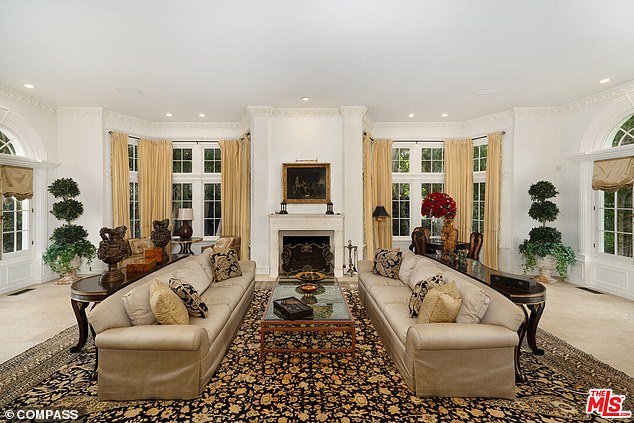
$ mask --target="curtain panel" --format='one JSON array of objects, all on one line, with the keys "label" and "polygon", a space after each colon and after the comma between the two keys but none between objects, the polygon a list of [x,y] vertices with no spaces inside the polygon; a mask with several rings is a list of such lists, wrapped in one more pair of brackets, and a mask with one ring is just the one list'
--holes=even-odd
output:
[{"label": "curtain panel", "polygon": [[241,236],[241,241],[240,259],[245,260],[249,259],[250,232],[250,139],[248,135],[244,135],[240,140],[219,140],[221,155],[221,231],[223,236]]},{"label": "curtain panel", "polygon": [[614,192],[622,188],[631,187],[634,182],[634,157],[621,158],[595,161],[594,166],[592,186],[592,190],[601,190],[609,192]]},{"label": "curtain panel", "polygon": [[33,198],[33,170],[30,168],[26,168],[6,165],[4,166],[0,166],[0,187],[3,197],[13,197],[20,201],[23,200]]},{"label": "curtain panel", "polygon": [[171,219],[172,215],[171,207],[172,193],[172,143],[168,140],[162,140],[156,141],[142,138],[139,142],[138,156],[139,164],[139,200],[141,231],[141,237],[149,237],[151,233],[153,220]]},{"label": "curtain panel", "polygon": [[113,227],[124,225],[128,228],[124,238],[129,239],[131,230],[130,225],[130,186],[129,173],[128,150],[128,135],[121,133],[113,133],[111,137],[111,166],[112,188]]},{"label": "curtain panel", "polygon": [[372,191],[371,173],[372,165],[372,141],[369,133],[364,133],[363,140],[363,202],[364,200],[363,209],[364,234],[366,249],[365,259],[372,259],[374,252],[374,224],[372,214],[374,209],[373,205],[374,203]]},{"label": "curtain panel", "polygon": [[372,213],[377,206],[384,206],[390,217],[385,219],[376,221],[376,239],[375,248],[381,248],[388,249],[392,248],[392,148],[393,140],[374,140],[372,151],[372,172],[373,200]]},{"label": "curtain panel", "polygon": [[488,151],[486,175],[485,196],[483,248],[483,256],[482,261],[484,265],[495,270],[499,270],[499,244],[500,210],[501,176],[502,136],[502,132],[497,132],[487,135]]},{"label": "curtain panel", "polygon": [[461,140],[444,140],[445,152],[445,157],[444,161],[445,169],[445,192],[449,195],[456,201],[457,209],[456,217],[454,220],[454,225],[458,231],[458,241],[469,241],[472,228],[473,194],[473,143],[471,139],[463,139]]}]

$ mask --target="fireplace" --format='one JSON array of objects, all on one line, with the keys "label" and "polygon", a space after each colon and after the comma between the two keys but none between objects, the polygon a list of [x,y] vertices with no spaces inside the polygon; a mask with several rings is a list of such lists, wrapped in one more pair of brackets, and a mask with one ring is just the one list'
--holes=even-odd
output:
[{"label": "fireplace", "polygon": [[302,236],[293,235],[289,236],[282,236],[282,248],[280,252],[280,264],[279,275],[294,275],[300,272],[311,271],[321,272],[330,275],[334,275],[334,255],[331,248],[329,236],[316,236],[306,235]]},{"label": "fireplace", "polygon": [[344,249],[343,238],[343,215],[307,214],[273,214],[269,215],[270,240],[269,261],[269,273],[270,277],[276,277],[281,273],[286,274],[281,265],[281,256],[284,249],[284,237],[304,237],[327,238],[330,252],[334,258],[329,261],[332,265],[329,274],[339,277],[343,277],[343,253]]}]

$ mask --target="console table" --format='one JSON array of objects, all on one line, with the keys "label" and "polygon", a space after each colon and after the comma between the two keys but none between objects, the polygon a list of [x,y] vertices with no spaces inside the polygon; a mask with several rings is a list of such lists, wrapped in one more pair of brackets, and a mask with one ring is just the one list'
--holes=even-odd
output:
[{"label": "console table", "polygon": [[[134,273],[128,273],[125,268],[121,269],[125,276],[125,281],[113,284],[101,282],[101,274],[86,277],[75,282],[71,286],[71,305],[77,321],[79,329],[79,339],[77,345],[69,349],[73,353],[77,353],[83,348],[86,342],[89,328],[85,311],[89,303],[96,304],[104,300],[115,292],[151,273],[169,264],[188,256],[187,254],[177,254],[169,256],[168,260],[158,264],[155,268],[148,272]],[[94,331],[90,328],[91,332],[94,338]]]},{"label": "console table", "polygon": [[194,243],[200,242],[204,239],[201,237],[192,237],[192,238],[185,240],[178,238],[173,238],[171,241],[172,244],[178,244],[180,248],[179,254],[185,254],[194,255],[191,249],[191,245]]},{"label": "console table", "polygon": [[524,275],[518,275],[497,271],[487,267],[477,260],[467,259],[462,264],[457,261],[449,262],[441,259],[441,255],[432,254],[425,255],[455,270],[488,285],[505,296],[522,309],[524,316],[524,321],[518,330],[519,343],[515,350],[515,366],[516,380],[521,383],[527,380],[521,370],[519,358],[522,343],[525,336],[530,349],[537,355],[544,355],[544,350],[539,348],[536,343],[536,331],[546,303],[546,287]]}]

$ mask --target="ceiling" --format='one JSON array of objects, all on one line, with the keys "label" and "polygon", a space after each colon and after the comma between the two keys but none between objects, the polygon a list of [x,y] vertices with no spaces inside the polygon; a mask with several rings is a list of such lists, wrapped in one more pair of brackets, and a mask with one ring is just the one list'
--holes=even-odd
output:
[{"label": "ceiling", "polygon": [[[101,107],[151,121],[194,121],[237,122],[244,116],[247,106],[310,107],[366,106],[374,121],[461,121],[517,107],[559,106],[633,80],[634,1],[626,0],[477,0],[430,1],[398,0],[273,0],[173,1],[159,0],[59,1],[0,0],[0,85],[32,95],[52,105]],[[612,79],[606,85],[597,83],[603,77]],[[34,89],[23,88],[26,82],[35,85]]]}]

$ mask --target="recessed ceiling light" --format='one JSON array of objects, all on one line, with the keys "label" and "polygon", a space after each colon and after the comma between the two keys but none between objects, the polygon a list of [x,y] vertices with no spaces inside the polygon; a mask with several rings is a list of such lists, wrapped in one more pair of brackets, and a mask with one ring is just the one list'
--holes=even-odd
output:
[{"label": "recessed ceiling light", "polygon": [[449,116],[448,115],[447,113],[446,113],[444,113],[440,116],[444,118]]},{"label": "recessed ceiling light", "polygon": [[201,118],[204,118],[206,115],[204,113],[200,113],[198,116]]},{"label": "recessed ceiling light", "polygon": [[34,89],[34,85],[27,83],[26,84],[25,82],[24,87],[30,89]]},{"label": "recessed ceiling light", "polygon": [[300,99],[303,101],[309,101],[310,99],[310,97],[306,96],[305,96]]},{"label": "recessed ceiling light", "polygon": [[171,117],[174,115],[171,113],[166,113],[165,116],[167,117]]},{"label": "recessed ceiling light", "polygon": [[410,118],[416,117],[415,116],[415,114],[413,113],[411,113],[407,116]]},{"label": "recessed ceiling light", "polygon": [[598,82],[601,84],[607,83],[611,81],[611,79],[609,78],[606,78],[602,79]]},{"label": "recessed ceiling light", "polygon": [[497,89],[481,89],[477,91],[476,90],[476,95],[484,96],[489,95],[494,95],[496,94],[501,90]]}]

